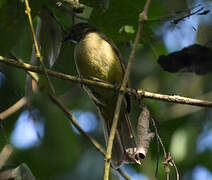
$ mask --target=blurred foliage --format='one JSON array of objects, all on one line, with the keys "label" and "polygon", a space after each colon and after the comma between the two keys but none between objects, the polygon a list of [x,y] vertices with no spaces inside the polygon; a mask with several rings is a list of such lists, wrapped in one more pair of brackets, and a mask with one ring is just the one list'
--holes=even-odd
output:
[{"label": "blurred foliage", "polygon": [[[33,97],[32,102],[32,108],[38,109],[45,120],[45,134],[40,145],[24,150],[17,148],[7,163],[17,166],[23,162],[27,164],[33,174],[38,180],[93,179],[102,179],[104,159],[84,137],[75,133],[72,129],[67,117],[41,92],[37,92]],[[210,109],[206,108],[199,108],[154,100],[144,99],[143,101],[149,108],[153,116],[157,121],[159,125],[159,132],[167,150],[172,153],[180,172],[181,178],[185,175],[191,179],[191,173],[196,165],[204,165],[208,170],[212,171],[212,155],[211,150],[207,149],[201,153],[197,153],[197,146],[198,138],[205,128],[212,128],[211,117]],[[131,86],[135,88],[142,88],[149,91],[166,94],[176,94],[191,97],[210,99],[210,97],[204,95],[212,90],[211,75],[199,76],[187,73],[170,74],[163,71],[156,62],[158,56],[167,52],[162,41],[162,37],[157,36],[155,33],[164,22],[157,21],[156,23],[147,23],[142,34],[142,39],[139,45],[132,70],[130,81]],[[139,13],[142,11],[145,1],[136,0],[132,1],[122,0],[83,0],[79,2],[86,5],[84,13],[81,16],[88,19],[89,23],[98,27],[109,37],[110,37],[119,48],[123,56],[125,61],[128,59],[137,28],[138,18]],[[27,18],[25,14],[25,7],[23,2],[19,0],[0,0],[0,55],[10,57],[10,51],[14,52],[19,57],[29,64],[32,51],[32,40]],[[0,63],[0,71],[4,74],[5,78],[1,87],[0,85],[0,112],[5,110],[24,96],[26,75],[25,71],[4,65]],[[96,108],[79,85],[52,78],[53,83],[57,93],[70,110],[82,110],[94,112],[98,117]],[[74,22],[71,14],[56,6],[56,0],[35,1],[31,0],[30,5],[33,17],[34,27],[36,27],[36,19],[40,14],[43,6],[48,7],[55,15],[61,24],[66,30]],[[64,73],[73,75],[77,75],[74,62],[73,55],[74,45],[63,42],[59,56],[52,69]],[[149,14],[150,19],[159,18],[186,8],[185,1],[166,1],[154,0],[151,4]],[[128,165],[139,173],[143,173],[150,179],[155,179],[154,175],[155,171],[157,155],[156,141],[153,141],[148,155],[141,166],[133,165]],[[21,113],[26,107],[13,114],[1,123],[0,136],[0,148],[2,149],[4,145],[8,143],[16,121]],[[104,140],[101,126],[98,122],[98,129],[89,133],[102,144],[104,144]],[[132,110],[131,117],[134,125],[139,114],[139,109],[137,103],[132,99]],[[165,175],[162,163],[163,160],[161,151],[159,166],[158,179],[165,179]],[[171,167],[171,179],[175,178],[174,170]],[[83,20],[75,18],[75,22],[80,22]],[[117,175],[113,175],[111,179],[117,179]],[[50,63],[45,59],[47,65]]]}]

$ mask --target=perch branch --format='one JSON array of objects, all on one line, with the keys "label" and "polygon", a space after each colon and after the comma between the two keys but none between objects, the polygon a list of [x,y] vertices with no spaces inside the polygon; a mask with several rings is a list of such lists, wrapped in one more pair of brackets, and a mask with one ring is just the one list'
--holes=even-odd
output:
[{"label": "perch branch", "polygon": [[[169,95],[154,93],[142,90],[137,90],[130,88],[126,88],[126,92],[134,96],[140,96],[146,98],[176,103],[196,106],[207,107],[212,107],[212,101],[208,101],[190,98],[176,95]],[[75,83],[84,84],[88,86],[92,86],[101,87],[110,90],[115,91],[124,92],[123,89],[117,89],[117,87],[111,84],[92,80],[84,79],[66,74],[61,73],[47,69],[46,70],[49,76]],[[40,67],[32,65],[25,63],[19,62],[15,60],[0,56],[0,62],[1,62],[8,65],[29,71],[36,72],[42,74],[44,74],[43,70]]]},{"label": "perch branch", "polygon": [[[136,90],[131,88],[127,88],[125,91],[134,96],[141,96],[145,98],[160,100],[170,102],[182,104],[183,104],[206,107],[212,107],[212,101],[208,101],[179,96],[177,95],[169,95],[154,93],[146,91],[140,90]],[[88,86],[95,86],[104,88],[110,90],[124,92],[123,89],[117,89],[117,87],[111,84],[103,82],[98,82],[93,80],[83,79],[73,76],[66,74],[61,73],[47,69],[46,70],[48,74],[48,75],[56,78],[68,81],[75,83],[84,84]],[[29,71],[36,72],[42,74],[44,74],[43,70],[40,67],[32,65],[25,63],[18,62],[12,59],[7,58],[0,56],[0,62],[4,63],[5,64]]]},{"label": "perch branch", "polygon": [[149,92],[141,90],[139,90],[137,91],[138,95],[141,95],[146,98],[161,100],[169,102],[171,102],[183,104],[199,106],[210,107],[212,107],[212,101],[207,101],[203,100],[195,99],[190,98],[177,95],[169,95],[154,93]]}]

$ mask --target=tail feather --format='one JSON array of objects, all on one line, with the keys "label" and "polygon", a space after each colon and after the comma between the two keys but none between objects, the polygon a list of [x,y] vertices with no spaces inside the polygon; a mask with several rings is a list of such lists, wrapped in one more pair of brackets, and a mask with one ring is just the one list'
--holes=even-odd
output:
[{"label": "tail feather", "polygon": [[[116,168],[120,167],[120,165],[124,162],[126,163],[130,163],[135,162],[129,158],[126,153],[126,149],[136,147],[136,144],[133,131],[125,105],[124,103],[121,108],[119,119],[119,121],[116,132],[112,151],[112,165]],[[102,107],[99,107],[100,114],[102,118],[104,127],[104,132],[105,136],[106,144],[108,143],[108,139],[112,125],[113,117],[115,107],[115,103],[114,105],[110,104],[110,105]]]}]

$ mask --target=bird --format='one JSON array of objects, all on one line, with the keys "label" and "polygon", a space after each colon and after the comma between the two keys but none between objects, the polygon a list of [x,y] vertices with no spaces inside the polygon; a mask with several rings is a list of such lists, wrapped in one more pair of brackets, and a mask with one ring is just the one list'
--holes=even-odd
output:
[{"label": "bird", "polygon": [[[74,56],[76,67],[79,77],[88,79],[100,82],[104,82],[109,83],[115,85],[121,85],[125,72],[125,68],[122,57],[118,49],[112,41],[108,38],[97,28],[87,23],[79,23],[73,25],[64,40],[72,42],[76,45],[74,51]],[[134,132],[129,118],[130,104],[130,99],[128,94],[126,94],[120,110],[120,114],[112,150],[112,166],[115,168],[119,168],[122,164],[127,163],[134,163],[139,161],[129,156],[126,149],[136,149],[136,142]],[[105,89],[99,87],[91,86],[87,86],[83,85],[84,89],[97,107],[98,111],[103,122],[104,136],[105,136],[106,144],[107,145],[113,120],[114,112],[117,103],[118,93],[113,91],[109,91]]]}]

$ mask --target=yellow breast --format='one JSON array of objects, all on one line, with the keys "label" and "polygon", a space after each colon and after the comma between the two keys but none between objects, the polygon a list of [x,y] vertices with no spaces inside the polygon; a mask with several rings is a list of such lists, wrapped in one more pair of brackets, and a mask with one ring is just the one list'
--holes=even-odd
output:
[{"label": "yellow breast", "polygon": [[115,84],[120,84],[122,80],[123,76],[123,68],[122,68],[120,60],[116,53],[110,44],[102,38],[99,34],[95,32],[90,32],[92,33],[87,34],[77,45],[75,49],[75,59],[78,72],[82,77],[87,78],[95,78]]}]

